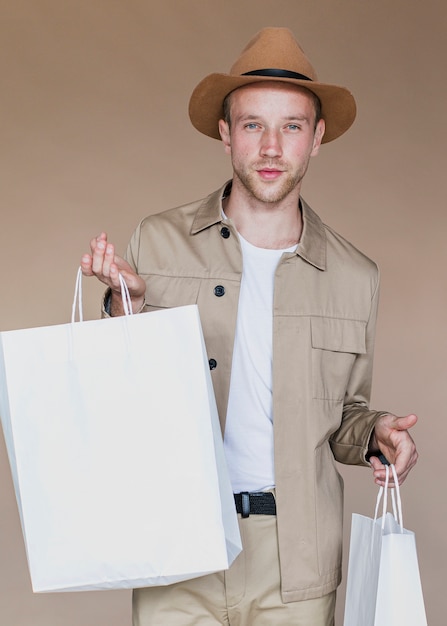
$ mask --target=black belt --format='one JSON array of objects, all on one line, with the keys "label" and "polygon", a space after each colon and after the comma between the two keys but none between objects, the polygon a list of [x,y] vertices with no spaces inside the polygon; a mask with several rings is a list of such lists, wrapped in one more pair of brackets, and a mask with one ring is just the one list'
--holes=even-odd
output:
[{"label": "black belt", "polygon": [[237,512],[241,514],[243,518],[249,517],[250,513],[251,514],[276,515],[276,504],[274,495],[270,492],[241,492],[243,493],[234,494],[234,498]]}]

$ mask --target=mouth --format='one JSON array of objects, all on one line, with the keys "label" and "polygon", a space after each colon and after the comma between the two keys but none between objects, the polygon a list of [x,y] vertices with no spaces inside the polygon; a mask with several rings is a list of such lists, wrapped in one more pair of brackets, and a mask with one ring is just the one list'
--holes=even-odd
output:
[{"label": "mouth", "polygon": [[279,178],[284,172],[285,171],[277,168],[270,168],[264,167],[256,170],[257,172],[263,180],[275,180]]}]

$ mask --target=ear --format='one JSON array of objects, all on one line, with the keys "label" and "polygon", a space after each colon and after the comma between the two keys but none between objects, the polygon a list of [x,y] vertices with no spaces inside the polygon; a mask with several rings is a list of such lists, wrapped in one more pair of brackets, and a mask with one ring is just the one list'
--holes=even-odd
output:
[{"label": "ear", "polygon": [[219,131],[224,147],[225,153],[230,154],[231,152],[231,146],[230,129],[228,124],[225,120],[221,119],[219,121]]},{"label": "ear", "polygon": [[314,135],[313,147],[312,149],[311,156],[314,156],[318,154],[321,143],[324,135],[325,129],[325,123],[323,119],[320,119],[316,127]]}]

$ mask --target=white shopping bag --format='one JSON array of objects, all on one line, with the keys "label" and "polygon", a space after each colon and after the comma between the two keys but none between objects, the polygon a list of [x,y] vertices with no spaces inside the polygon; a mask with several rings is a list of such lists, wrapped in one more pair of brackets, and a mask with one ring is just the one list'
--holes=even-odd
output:
[{"label": "white shopping bag", "polygon": [[58,591],[125,588],[167,584],[228,568],[241,549],[233,496],[225,464],[221,434],[197,306],[193,305],[137,315],[90,321],[35,328],[0,333],[0,411],[34,591]]},{"label": "white shopping bag", "polygon": [[[392,492],[394,514],[387,512],[387,486],[379,491],[374,519],[353,513],[352,521],[345,610],[344,626],[382,626],[387,623],[396,626],[427,626],[414,533],[403,527],[400,493],[394,466],[391,466],[396,484],[396,495]],[[383,515],[378,520],[377,513],[383,495]]]}]

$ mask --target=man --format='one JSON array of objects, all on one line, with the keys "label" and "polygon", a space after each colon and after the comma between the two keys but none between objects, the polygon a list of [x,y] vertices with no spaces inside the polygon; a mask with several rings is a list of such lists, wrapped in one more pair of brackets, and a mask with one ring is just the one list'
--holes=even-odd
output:
[{"label": "man", "polygon": [[310,158],[317,154],[322,143],[333,140],[347,130],[355,118],[355,101],[347,89],[318,82],[312,67],[288,28],[265,28],[251,40],[228,74],[210,74],[195,88],[190,101],[190,117],[196,129],[221,141],[234,166],[232,180],[203,200],[144,219],[134,233],[125,260],[116,255],[104,233],[91,241],[91,253],[82,257],[83,274],[96,276],[109,287],[105,300],[106,311],[112,315],[122,315],[119,271],[128,283],[134,312],[197,303],[200,311],[243,542],[243,551],[228,571],[165,587],[134,591],[134,625],[283,625],[330,626],[334,619],[335,592],[341,574],[342,486],[334,461],[372,466],[376,483],[384,485],[385,469],[377,456],[381,454],[394,463],[401,483],[417,460],[415,445],[407,431],[418,419],[413,415],[400,418],[368,409],[378,291],[377,266],[322,222],[299,195]]}]

